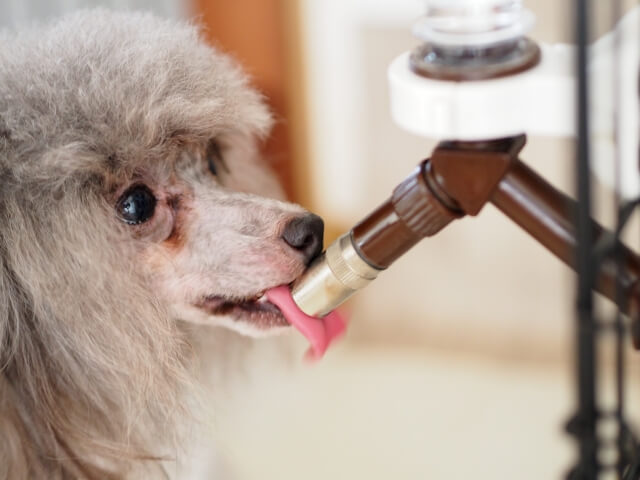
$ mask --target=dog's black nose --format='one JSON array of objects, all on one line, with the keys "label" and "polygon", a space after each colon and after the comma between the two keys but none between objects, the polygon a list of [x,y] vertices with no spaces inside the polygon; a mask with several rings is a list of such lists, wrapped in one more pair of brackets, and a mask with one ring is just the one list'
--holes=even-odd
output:
[{"label": "dog's black nose", "polygon": [[322,219],[317,215],[309,213],[303,216],[295,218],[286,225],[282,234],[282,238],[288,245],[304,254],[305,260],[307,264],[322,251],[323,242],[324,224]]}]

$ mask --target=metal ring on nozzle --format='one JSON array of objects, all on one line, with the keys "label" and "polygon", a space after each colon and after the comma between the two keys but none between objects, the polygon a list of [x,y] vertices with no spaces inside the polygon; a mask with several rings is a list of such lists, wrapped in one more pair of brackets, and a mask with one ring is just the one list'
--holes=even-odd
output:
[{"label": "metal ring on nozzle", "polygon": [[304,274],[292,287],[292,294],[294,301],[303,312],[310,316],[321,317],[327,314],[358,290],[364,287],[376,278],[381,270],[373,267],[361,258],[353,244],[350,231],[330,245],[325,253],[315,260]]}]

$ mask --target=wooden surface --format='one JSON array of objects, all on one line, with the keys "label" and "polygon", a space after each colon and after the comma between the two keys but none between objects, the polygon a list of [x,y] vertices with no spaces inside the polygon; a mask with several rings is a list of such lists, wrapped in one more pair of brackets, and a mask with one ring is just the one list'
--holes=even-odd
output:
[{"label": "wooden surface", "polygon": [[281,178],[286,191],[291,199],[304,203],[304,189],[299,186],[304,180],[299,173],[303,171],[305,142],[303,112],[302,69],[299,57],[297,1],[267,0],[195,0],[196,11],[205,27],[206,38],[214,45],[238,59],[252,78],[252,83],[265,95],[276,120],[274,130],[264,146],[264,154],[274,166]]}]

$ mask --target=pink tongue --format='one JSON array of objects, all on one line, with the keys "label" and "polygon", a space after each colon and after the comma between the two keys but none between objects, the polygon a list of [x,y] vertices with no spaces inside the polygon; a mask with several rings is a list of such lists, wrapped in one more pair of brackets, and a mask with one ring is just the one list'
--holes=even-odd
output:
[{"label": "pink tongue", "polygon": [[323,318],[312,317],[306,314],[297,307],[293,300],[289,289],[285,286],[279,286],[266,291],[266,295],[269,301],[276,305],[281,311],[286,319],[290,323],[307,338],[311,345],[306,355],[310,358],[315,359],[320,359],[323,355],[330,344],[336,339],[344,334],[346,326],[342,317],[335,311],[331,312]]}]

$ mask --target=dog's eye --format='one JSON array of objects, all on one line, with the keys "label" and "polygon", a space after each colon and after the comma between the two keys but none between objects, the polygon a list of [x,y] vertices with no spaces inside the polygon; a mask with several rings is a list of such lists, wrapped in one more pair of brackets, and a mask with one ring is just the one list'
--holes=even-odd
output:
[{"label": "dog's eye", "polygon": [[210,140],[207,146],[206,154],[208,165],[209,170],[213,175],[218,176],[218,166],[222,166],[228,172],[222,153],[219,143],[215,140]]},{"label": "dog's eye", "polygon": [[143,223],[150,219],[154,214],[156,203],[156,199],[150,190],[145,185],[138,185],[131,188],[124,193],[116,205],[116,209],[120,219],[126,223],[132,225]]}]

